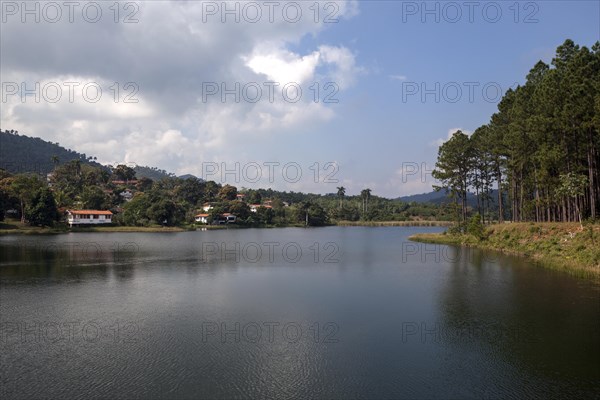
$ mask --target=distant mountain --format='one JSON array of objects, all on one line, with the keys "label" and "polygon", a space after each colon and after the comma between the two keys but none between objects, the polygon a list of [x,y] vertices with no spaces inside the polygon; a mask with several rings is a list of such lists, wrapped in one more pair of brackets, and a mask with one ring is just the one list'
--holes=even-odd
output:
[{"label": "distant mountain", "polygon": [[[58,143],[49,142],[38,138],[21,135],[15,132],[16,131],[0,131],[0,168],[12,173],[35,173],[43,175],[53,171],[54,167],[53,156],[57,156],[59,164],[64,164],[73,160],[78,160],[84,163],[97,167],[104,167],[103,165],[95,161],[95,158],[63,147]],[[136,166],[134,169],[138,178],[147,177],[154,180],[159,180],[166,177],[170,177],[175,176],[165,171],[154,167]]]},{"label": "distant mountain", "polygon": [[435,190],[431,192],[425,193],[406,196],[400,197],[396,199],[408,203],[412,202],[421,203],[433,203],[437,204],[449,201],[450,200],[447,196],[443,191],[436,192]]},{"label": "distant mountain", "polygon": [[177,178],[184,179],[190,179],[190,178],[199,180],[199,181],[203,182],[206,181],[201,178],[199,178],[191,174],[185,174],[180,176]]},{"label": "distant mountain", "polygon": [[[414,202],[418,203],[445,204],[450,203],[452,200],[443,190],[438,192],[434,191],[427,193],[405,196],[396,199],[407,203]],[[469,206],[476,207],[477,203],[477,199],[476,194],[472,193],[467,193],[467,202]],[[490,204],[494,209],[496,204],[498,195],[496,190],[492,190],[490,193],[491,197]]]}]

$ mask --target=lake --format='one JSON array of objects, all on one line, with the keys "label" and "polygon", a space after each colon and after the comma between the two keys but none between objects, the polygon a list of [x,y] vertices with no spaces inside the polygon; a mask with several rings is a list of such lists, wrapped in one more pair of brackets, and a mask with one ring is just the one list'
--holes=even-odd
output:
[{"label": "lake", "polygon": [[543,268],[529,260],[487,251],[408,242],[410,234],[443,230],[429,227],[329,227],[325,228],[238,229],[169,233],[73,233],[61,235],[0,237],[0,395],[3,399],[53,397],[76,398],[428,398],[592,398],[600,394],[600,284]]}]

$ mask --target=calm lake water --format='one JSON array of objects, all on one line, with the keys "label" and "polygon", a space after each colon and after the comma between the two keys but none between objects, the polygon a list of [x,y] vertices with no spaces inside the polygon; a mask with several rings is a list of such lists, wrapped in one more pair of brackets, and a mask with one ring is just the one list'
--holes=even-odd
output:
[{"label": "calm lake water", "polygon": [[597,398],[600,393],[600,284],[538,267],[529,261],[489,252],[407,242],[409,234],[436,231],[441,228],[406,228],[331,227],[315,229],[247,229],[167,233],[77,233],[47,236],[0,236],[0,397],[7,398],[348,398]]}]

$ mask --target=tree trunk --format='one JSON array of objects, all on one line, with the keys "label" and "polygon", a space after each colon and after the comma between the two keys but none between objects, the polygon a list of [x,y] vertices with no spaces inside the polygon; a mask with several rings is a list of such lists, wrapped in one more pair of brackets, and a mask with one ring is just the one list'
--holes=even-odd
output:
[{"label": "tree trunk", "polygon": [[498,165],[496,169],[497,180],[498,184],[498,208],[499,218],[498,216],[499,223],[503,223],[504,221],[503,211],[502,186],[502,180],[501,171],[499,165]]},{"label": "tree trunk", "polygon": [[22,198],[20,199],[21,215],[21,223],[25,223],[24,206],[24,202]]},{"label": "tree trunk", "polygon": [[588,146],[589,146],[588,153],[588,163],[589,185],[590,189],[589,193],[589,197],[591,216],[592,219],[595,219],[596,215],[596,190],[594,172],[594,150],[592,133],[592,129],[589,130],[588,141],[589,141]]}]

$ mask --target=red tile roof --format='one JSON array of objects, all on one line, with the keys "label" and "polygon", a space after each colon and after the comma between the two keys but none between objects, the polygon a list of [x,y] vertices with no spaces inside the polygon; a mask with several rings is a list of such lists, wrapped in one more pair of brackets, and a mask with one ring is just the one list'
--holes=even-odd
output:
[{"label": "red tile roof", "polygon": [[67,212],[68,212],[75,215],[79,214],[80,215],[85,214],[104,215],[112,215],[114,214],[110,211],[104,210],[67,210]]}]

